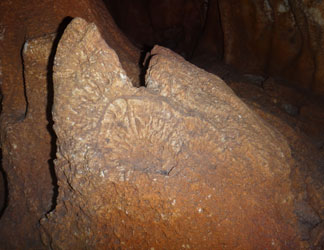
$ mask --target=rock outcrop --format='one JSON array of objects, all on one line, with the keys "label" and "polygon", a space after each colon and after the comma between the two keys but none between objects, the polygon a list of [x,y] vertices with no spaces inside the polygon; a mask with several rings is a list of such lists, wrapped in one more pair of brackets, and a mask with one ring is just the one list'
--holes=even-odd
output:
[{"label": "rock outcrop", "polygon": [[[203,34],[196,50],[195,62],[201,62],[206,69],[225,79],[226,84],[216,76],[199,69],[167,49],[157,46],[146,55],[141,74],[138,66],[140,54],[117,28],[101,0],[53,0],[0,1],[0,194],[0,249],[69,249],[92,248],[97,249],[118,248],[217,249],[221,247],[251,249],[256,247],[272,249],[324,249],[324,171],[324,104],[322,99],[277,83],[279,79],[265,76],[270,74],[292,80],[294,85],[321,93],[322,27],[321,21],[322,5],[319,1],[255,1],[246,4],[241,1],[192,0],[188,1],[132,1],[133,6],[141,6],[147,15],[141,17],[137,11],[130,13],[125,8],[122,17],[129,32],[152,45],[157,41],[173,48],[182,55],[191,56],[199,35]],[[223,56],[225,61],[246,72],[256,72],[264,75],[237,74],[228,66],[220,66],[219,71],[214,71]],[[127,25],[128,20],[143,24],[141,32]],[[111,2],[118,9],[130,3],[126,0]],[[146,74],[146,86],[139,88],[140,82]],[[61,37],[66,26],[76,16],[82,17],[74,20]],[[54,55],[56,59],[53,87],[53,71]],[[156,13],[168,14],[161,20]],[[54,165],[56,151],[59,156]]]},{"label": "rock outcrop", "polygon": [[291,173],[290,178],[295,195],[296,213],[298,217],[298,222],[303,242],[303,249],[322,249],[324,246],[321,240],[323,233],[322,226],[324,206],[323,202],[324,198],[324,184],[323,186],[324,174],[323,170],[324,162],[324,132],[323,117],[324,104],[323,99],[313,96],[294,88],[282,85],[277,80],[256,75],[241,75],[227,67],[204,60],[205,61],[197,62],[200,66],[213,73],[222,77],[226,82],[243,101],[255,112],[272,126],[278,130],[286,139],[289,145],[294,162],[291,166]]},{"label": "rock outcrop", "polygon": [[1,178],[2,176],[2,168],[6,176],[4,186],[0,183],[0,197],[6,195],[5,202],[1,201],[0,205],[4,204],[7,208],[0,207],[2,215],[0,222],[0,249],[43,249],[39,235],[38,227],[40,218],[55,206],[56,194],[57,190],[55,172],[53,165],[56,150],[55,135],[52,128],[51,107],[53,101],[52,82],[52,67],[56,46],[61,34],[69,21],[75,16],[80,16],[89,21],[95,22],[105,38],[118,53],[121,63],[134,84],[139,84],[139,73],[138,62],[140,54],[129,42],[116,26],[105,6],[101,0],[83,0],[79,1],[53,0],[32,0],[27,2],[19,0],[11,1],[0,1],[0,73],[1,127],[0,131],[2,155]]},{"label": "rock outcrop", "polygon": [[[30,248],[39,249],[41,246],[38,229],[38,219],[51,209],[53,193],[52,177],[50,172],[51,136],[47,129],[48,124],[47,115],[47,67],[55,35],[50,35],[44,37],[26,42],[23,50],[24,70],[24,78],[26,86],[26,96],[28,96],[28,105],[26,111],[26,116],[22,116],[19,121],[6,127],[5,134],[1,141],[4,155],[3,164],[8,180],[9,190],[8,205],[0,222],[0,243],[1,249],[20,249],[22,245]],[[17,235],[20,240],[22,241],[17,241]]]},{"label": "rock outcrop", "polygon": [[289,179],[292,160],[286,140],[249,109],[226,85],[221,79],[194,66],[169,50],[157,46],[153,50],[146,78],[146,88],[134,88],[122,67],[115,52],[106,44],[95,25],[77,17],[67,28],[58,46],[54,70],[54,128],[58,138],[58,152],[55,164],[60,188],[56,209],[41,220],[43,232],[42,237],[45,244],[55,249],[80,249],[86,246],[97,249],[116,248],[165,248],[169,249],[190,248],[216,249],[220,247],[250,249],[255,247],[266,248],[297,249],[299,245],[299,236],[293,202],[294,198]]}]

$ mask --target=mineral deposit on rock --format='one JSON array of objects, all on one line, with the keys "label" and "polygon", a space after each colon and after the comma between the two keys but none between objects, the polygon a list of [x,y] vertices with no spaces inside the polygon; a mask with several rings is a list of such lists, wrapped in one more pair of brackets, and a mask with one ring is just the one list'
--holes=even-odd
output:
[{"label": "mineral deposit on rock", "polygon": [[28,249],[41,249],[42,246],[39,234],[38,225],[39,219],[51,208],[52,204],[53,190],[52,179],[48,163],[51,157],[51,136],[47,129],[48,123],[46,115],[47,107],[47,84],[48,82],[47,67],[55,36],[54,34],[27,41],[23,49],[24,69],[24,75],[26,91],[26,96],[28,100],[28,107],[26,110],[26,116],[22,116],[20,120],[3,128],[1,136],[3,149],[3,154],[6,156],[3,161],[8,179],[10,196],[8,198],[9,202],[7,207],[0,222],[0,249],[20,249],[24,247]]},{"label": "mineral deposit on rock", "polygon": [[153,51],[146,77],[146,88],[134,88],[122,67],[116,54],[104,41],[95,25],[76,17],[67,28],[59,44],[55,60],[54,75],[54,104],[53,115],[58,146],[57,159],[55,165],[58,177],[59,193],[56,209],[41,220],[42,238],[45,244],[55,249],[82,249],[86,247],[94,249],[179,249],[183,248],[200,249],[236,248],[241,249],[299,249],[299,239],[289,178],[291,161],[290,150],[284,138],[271,128],[245,105],[219,78],[192,65],[179,56],[164,48],[156,46]]}]

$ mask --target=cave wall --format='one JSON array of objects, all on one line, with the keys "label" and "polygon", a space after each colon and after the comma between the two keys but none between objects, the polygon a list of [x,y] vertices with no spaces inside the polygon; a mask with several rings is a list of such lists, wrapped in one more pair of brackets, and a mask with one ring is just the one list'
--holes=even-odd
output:
[{"label": "cave wall", "polygon": [[193,56],[209,55],[224,61],[242,72],[278,77],[287,80],[287,84],[321,95],[324,94],[323,66],[324,60],[324,47],[323,35],[324,19],[323,15],[324,5],[322,1],[286,0],[217,0],[201,1],[197,0],[183,1],[170,0],[166,1],[143,0],[134,2],[126,0],[120,1],[105,0],[120,28],[134,41],[140,46],[151,46],[158,44],[168,47],[190,59]]},{"label": "cave wall", "polygon": [[207,12],[207,5],[205,0],[169,0],[165,1],[153,0],[146,0],[134,1],[124,0],[118,1],[108,0],[104,0],[116,22],[126,35],[139,47],[145,50],[147,47],[151,48],[156,44],[167,47],[188,58],[191,57],[203,30]]},{"label": "cave wall", "polygon": [[[80,1],[52,0],[43,1],[33,0],[27,3],[19,0],[15,1],[0,1],[0,81],[2,102],[1,123],[1,132],[2,166],[7,178],[4,184],[0,181],[1,205],[7,205],[2,212],[0,223],[0,249],[39,249],[44,248],[40,241],[38,226],[39,218],[55,207],[57,187],[53,163],[56,151],[56,137],[52,128],[51,106],[53,102],[53,96],[52,67],[57,43],[65,27],[73,17],[80,16],[89,21],[96,23],[106,39],[116,50],[127,74],[133,79],[135,86],[139,81],[139,70],[137,66],[139,58],[139,51],[122,34],[116,26],[102,1],[92,1],[84,0]],[[3,197],[9,190],[9,197]]]},{"label": "cave wall", "polygon": [[322,1],[280,0],[248,1],[244,0],[236,1],[229,1],[219,0],[219,5],[222,24],[224,35],[224,58],[225,62],[233,65],[243,71],[284,77],[297,87],[307,89],[319,94],[324,94],[323,69],[324,51],[323,42],[324,15],[323,17],[324,5]]}]

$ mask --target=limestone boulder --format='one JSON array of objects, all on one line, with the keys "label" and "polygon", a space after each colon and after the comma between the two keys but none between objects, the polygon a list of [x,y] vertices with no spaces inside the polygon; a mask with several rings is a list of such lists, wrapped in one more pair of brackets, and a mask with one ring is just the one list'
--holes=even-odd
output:
[{"label": "limestone boulder", "polygon": [[179,56],[167,49],[157,46],[153,49],[146,77],[146,88],[134,88],[113,49],[105,43],[97,27],[77,17],[66,29],[59,44],[55,58],[54,75],[54,104],[53,113],[58,149],[55,165],[58,179],[59,193],[56,209],[41,220],[42,238],[45,245],[54,249],[82,249],[86,247],[97,249],[117,248],[128,249],[179,249],[183,248],[202,249],[234,248],[249,249],[298,249],[300,241],[293,201],[294,197],[289,179],[290,167],[293,162],[288,144],[282,135],[270,127],[244,104],[221,79],[192,65]]},{"label": "limestone boulder", "polygon": [[0,2],[0,98],[1,102],[0,133],[0,140],[2,152],[1,161],[2,161],[1,172],[5,173],[5,187],[0,183],[0,197],[4,195],[5,202],[0,201],[0,205],[5,204],[5,209],[1,205],[0,232],[0,249],[43,249],[38,230],[40,218],[49,211],[55,207],[57,189],[55,172],[53,164],[56,150],[55,135],[52,128],[53,123],[51,112],[53,99],[52,84],[52,65],[57,43],[61,34],[68,23],[73,17],[79,16],[96,23],[104,37],[119,54],[120,62],[135,85],[139,85],[139,70],[138,66],[139,52],[118,29],[105,6],[101,0],[90,1],[86,0],[77,1],[55,0],[32,0],[27,2],[19,0],[11,1],[5,0]]}]

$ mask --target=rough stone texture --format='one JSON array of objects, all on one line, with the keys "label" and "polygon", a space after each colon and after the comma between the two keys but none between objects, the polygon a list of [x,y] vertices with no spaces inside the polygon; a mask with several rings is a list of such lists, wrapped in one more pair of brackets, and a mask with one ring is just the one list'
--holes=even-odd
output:
[{"label": "rough stone texture", "polygon": [[85,247],[97,249],[117,248],[130,249],[179,249],[183,248],[200,249],[234,248],[247,249],[296,249],[300,248],[293,203],[294,198],[289,181],[291,158],[289,148],[284,138],[256,115],[217,77],[197,68],[170,51],[161,47],[154,47],[146,79],[147,88],[133,88],[115,53],[102,39],[95,25],[78,18],[68,26],[59,44],[55,60],[54,79],[55,96],[53,114],[58,142],[56,168],[60,187],[57,208],[41,221],[43,243],[55,249],[81,249]]},{"label": "rough stone texture", "polygon": [[8,1],[10,0],[4,0],[0,2],[0,45],[1,63],[0,68],[1,90],[4,97],[3,102],[3,112],[19,117],[25,113],[25,105],[22,75],[22,71],[21,60],[21,56],[20,52],[24,42],[28,39],[56,32],[60,24],[64,18],[79,16],[84,18],[89,21],[96,23],[102,32],[104,37],[118,53],[123,66],[132,79],[137,83],[137,78],[139,74],[137,65],[139,58],[138,52],[128,41],[116,27],[108,11],[100,0],[82,0],[78,1],[56,0],[30,0],[27,5],[23,0]]},{"label": "rough stone texture", "polygon": [[[324,207],[324,152],[323,148],[324,142],[324,129],[322,115],[322,110],[324,110],[324,104],[323,99],[305,93],[290,87],[284,85],[278,79],[266,78],[256,75],[241,75],[227,67],[223,65],[218,65],[207,60],[203,60],[195,62],[210,72],[221,76],[235,92],[248,106],[282,134],[286,139],[291,149],[292,156],[295,160],[292,169],[290,177],[295,195],[295,210],[298,217],[299,227],[303,241],[303,247],[307,249],[322,249],[324,246],[320,239],[323,235],[322,226]],[[292,113],[287,107],[294,107],[298,112]],[[304,112],[310,108],[309,112]]]},{"label": "rough stone texture", "polygon": [[3,153],[5,157],[3,161],[10,189],[9,204],[0,222],[0,249],[19,249],[23,246],[38,250],[41,246],[38,229],[38,219],[50,210],[52,203],[53,189],[51,176],[48,161],[50,160],[51,144],[51,138],[49,133],[46,128],[48,124],[46,115],[47,103],[47,66],[55,35],[50,35],[42,38],[27,41],[23,49],[24,71],[24,76],[28,106],[25,117],[23,116],[20,121],[6,128],[5,138],[2,138]]},{"label": "rough stone texture", "polygon": [[[270,94],[270,100],[267,100],[268,89],[264,90],[267,94],[261,92],[262,90],[257,94],[249,88],[249,90],[243,90],[238,84],[235,88],[240,95],[244,95],[249,106],[265,120],[283,134],[290,146],[295,163],[292,165],[292,169],[290,177],[295,195],[295,211],[297,215],[299,223],[299,228],[305,248],[310,249],[322,249],[324,246],[323,242],[320,240],[323,234],[323,228],[318,226],[323,222],[324,202],[324,173],[323,169],[324,163],[324,153],[311,138],[315,135],[309,132],[307,137],[306,134],[307,130],[303,130],[305,124],[323,130],[321,123],[318,124],[311,120],[303,121],[301,114],[294,116],[287,114],[285,110],[281,110],[276,107],[272,107],[269,111],[270,106],[277,106],[281,107],[280,103],[284,100],[288,100],[287,95],[274,97]],[[253,99],[247,98],[247,94],[255,97]],[[291,89],[290,96],[294,93]],[[273,90],[278,89],[279,84]],[[275,99],[275,103],[271,102]]]},{"label": "rough stone texture", "polygon": [[[32,0],[27,2],[20,0],[1,0],[0,6],[0,98],[2,102],[1,109],[1,147],[3,155],[2,166],[7,175],[9,187],[9,203],[0,221],[0,249],[37,249],[42,248],[37,227],[40,217],[52,207],[52,192],[53,188],[49,165],[52,155],[51,138],[48,129],[50,129],[50,104],[52,100],[47,93],[47,89],[50,85],[48,79],[51,75],[49,57],[51,52],[55,52],[53,45],[53,39],[42,38],[34,40],[34,38],[61,31],[70,19],[65,17],[80,16],[97,24],[104,37],[118,53],[121,63],[135,85],[139,85],[139,69],[137,65],[139,60],[139,51],[129,43],[125,36],[121,34],[101,0],[82,0],[78,1],[56,0]],[[23,45],[27,39],[30,43],[24,52]],[[21,59],[24,53],[24,65]]]},{"label": "rough stone texture", "polygon": [[[100,1],[90,1],[86,0],[76,1],[57,0],[53,1],[48,0],[44,1],[34,0],[28,1],[27,5],[25,1],[17,0],[12,1],[2,0],[0,6],[0,100],[3,101],[0,110],[2,110],[1,117],[1,148],[3,152],[3,167],[8,175],[11,193],[9,206],[0,221],[0,249],[41,249],[44,247],[40,243],[37,226],[40,216],[47,212],[52,206],[52,189],[51,181],[48,162],[51,158],[50,154],[51,150],[50,143],[52,139],[47,132],[48,118],[46,112],[50,98],[46,99],[47,91],[45,87],[48,83],[47,80],[51,73],[46,66],[46,61],[48,58],[53,37],[52,35],[42,37],[38,39],[30,39],[57,31],[58,26],[66,16],[80,16],[89,21],[95,22],[110,47],[114,48],[119,57],[121,64],[127,73],[133,84],[138,85],[138,71],[137,64],[139,56],[138,51],[129,44],[116,28],[107,12]],[[192,173],[186,175],[191,182],[176,194],[174,193],[182,186],[183,181],[179,183],[171,180],[173,175],[178,176],[182,174],[176,172],[184,163],[176,165],[172,170],[173,162],[168,162],[162,167],[153,168],[152,166],[161,166],[160,160],[152,161],[146,160],[147,152],[154,156],[157,155],[159,160],[174,156],[174,159],[178,159],[173,153],[175,146],[168,142],[165,151],[157,151],[152,147],[148,148],[141,139],[144,137],[138,136],[136,140],[131,136],[129,144],[139,145],[144,149],[139,152],[131,148],[119,149],[122,153],[119,171],[122,167],[132,165],[135,161],[135,169],[139,169],[136,173],[132,175],[132,182],[128,181],[126,185],[118,182],[114,187],[114,183],[110,182],[111,189],[122,194],[128,194],[124,197],[120,198],[119,194],[115,194],[111,199],[110,193],[107,193],[107,185],[103,185],[104,193],[99,187],[98,192],[103,193],[104,198],[112,201],[99,211],[105,211],[106,207],[113,207],[112,212],[106,213],[98,215],[99,220],[108,221],[107,217],[112,214],[117,217],[111,217],[110,221],[114,228],[108,225],[108,229],[96,230],[101,234],[97,234],[98,240],[103,232],[108,232],[107,235],[112,236],[108,246],[119,245],[118,241],[113,242],[114,239],[119,238],[120,232],[133,239],[132,230],[136,231],[136,238],[139,243],[144,242],[145,246],[163,245],[166,239],[175,239],[179,241],[190,238],[190,235],[195,234],[192,239],[198,241],[198,236],[205,233],[200,227],[206,225],[205,213],[204,206],[192,205],[194,201],[201,205],[207,204],[205,208],[210,208],[208,201],[200,202],[199,198],[213,194],[219,194],[214,190],[208,193],[205,188],[201,188],[192,181],[197,171],[196,167]],[[324,206],[324,184],[323,186],[324,175],[323,171],[324,167],[324,127],[323,100],[315,102],[315,98],[302,92],[295,92],[291,88],[280,86],[271,78],[268,79],[262,76],[246,75],[240,79],[250,79],[252,83],[248,85],[240,80],[236,82],[228,82],[231,88],[247,103],[249,107],[274,127],[283,134],[289,145],[292,156],[294,160],[290,165],[291,169],[290,176],[292,190],[294,197],[294,210],[297,214],[298,226],[294,225],[299,229],[303,248],[312,247],[312,249],[324,249],[323,234]],[[271,65],[264,67],[269,73],[268,66],[275,74],[275,70],[280,70],[283,64],[287,63],[287,73],[283,74],[288,78],[293,79],[297,78],[295,85],[297,86],[300,79],[306,84],[298,86],[310,87],[307,81],[311,75],[315,77],[313,73],[315,64],[316,72],[321,70],[321,47],[322,42],[316,42],[322,39],[321,32],[322,26],[315,22],[321,19],[321,7],[317,9],[316,5],[321,5],[321,2],[309,1],[298,2],[301,4],[296,6],[297,1],[288,1],[289,6],[294,6],[297,14],[295,18],[299,20],[298,29],[300,29],[302,34],[309,34],[302,37],[303,45],[300,51],[298,59],[292,66],[287,62],[290,60],[285,53],[292,53],[297,46],[290,46],[291,50],[282,49],[278,52],[272,53],[278,46],[271,49],[270,55],[281,60],[276,66],[272,59],[265,65]],[[157,114],[156,117],[166,120],[164,114],[160,114],[160,110],[171,111],[179,117],[184,114],[190,113],[189,118],[194,121],[194,116],[198,114],[197,120],[215,119],[213,115],[207,115],[204,107],[194,112],[195,104],[195,100],[182,104],[182,99],[180,104],[172,94],[166,96],[169,86],[164,91],[160,90],[161,85],[155,86],[152,80],[152,85],[148,84],[149,90],[135,90],[129,86],[119,91],[120,87],[114,87],[113,91],[119,100],[124,93],[130,93],[130,97],[135,97],[147,103],[147,107],[152,107],[151,99],[155,100],[159,103],[163,103],[159,107],[164,105],[165,109],[159,108],[159,113],[153,108],[144,109],[142,104],[131,104],[130,107],[135,107],[143,113],[138,115],[138,111],[134,112],[137,118],[142,118],[144,115],[149,116],[147,113]],[[202,44],[200,52],[209,51],[216,58],[223,53],[222,41],[222,28],[218,22],[212,22],[214,17],[219,21],[219,14],[216,8],[219,6],[217,1],[209,0],[210,6],[208,14],[205,32],[206,36],[202,37]],[[233,234],[240,230],[248,235],[252,235],[256,227],[249,224],[255,221],[254,218],[250,221],[246,222],[239,227],[232,230],[230,226],[224,225],[224,223],[230,224],[234,220],[222,221],[220,228],[226,228],[225,231],[218,232],[213,231],[211,237],[216,234],[215,239],[223,238],[228,241]],[[194,84],[198,81],[195,77],[191,78],[180,73],[182,68],[178,65],[183,63],[182,58],[176,58],[176,65],[169,66],[173,69],[170,73],[163,73],[163,75],[173,75],[176,71],[178,75],[168,79],[176,79],[174,84],[184,77],[184,82],[191,82]],[[242,4],[238,1],[234,4],[243,5],[243,9],[232,17],[239,18],[242,13],[244,16],[243,20],[250,20],[248,15],[244,15],[257,6],[258,12],[250,12],[259,14],[252,20],[259,20],[260,2],[255,0],[252,4]],[[251,45],[252,53],[246,55],[246,60],[242,60],[242,56],[238,56],[236,59],[250,67],[251,57],[260,59],[256,69],[265,61],[255,54],[262,55],[262,50],[257,46]],[[180,126],[180,128],[174,129],[174,120],[169,119],[168,126],[171,127],[175,134],[185,135],[187,130]],[[160,54],[154,57],[151,64],[156,61],[160,61],[161,55],[168,54],[167,58],[174,58],[173,54],[163,50],[161,51],[156,49],[154,53]],[[21,54],[23,45],[27,38],[29,41],[30,45],[34,45],[32,49],[28,45],[23,58],[26,71],[23,73],[22,60]],[[220,198],[215,202],[224,203],[223,207],[229,206],[230,201],[234,204],[238,203],[237,199],[238,193],[230,198],[226,197],[227,203],[219,202]],[[64,177],[61,176],[62,192],[61,197],[66,197],[70,194],[67,190]],[[193,157],[204,158],[203,160],[197,160],[197,165],[204,167],[210,158],[193,154]],[[174,218],[177,213],[188,215],[184,218],[197,218],[191,222],[186,219],[168,220],[170,218]],[[219,217],[210,220],[207,228],[213,227],[213,223],[219,218],[225,218],[220,207]],[[201,100],[199,96],[209,96],[208,94],[193,91],[190,87],[185,88],[197,94],[196,100]],[[158,243],[150,244],[146,239],[150,237],[154,239],[156,235],[159,235]],[[258,30],[262,25],[255,29],[251,29],[243,22],[238,22],[241,27],[244,23],[246,32]],[[26,117],[26,100],[24,90],[24,86],[23,75],[25,79],[26,91],[28,104],[28,111]],[[151,166],[144,171],[148,172],[148,177],[141,176],[142,166]],[[156,182],[160,183],[152,189],[152,175],[156,174]],[[243,45],[242,54],[249,44],[245,43],[242,36],[239,45]],[[91,207],[82,204],[81,208],[87,207],[86,212],[80,212],[80,214],[90,214]],[[284,42],[288,39],[285,30],[282,31],[283,35],[278,37]],[[205,181],[206,171],[197,168],[202,172],[201,176],[197,179]],[[238,217],[238,213],[232,206],[229,211],[234,211],[230,218]],[[175,20],[186,20],[179,17],[182,15],[176,16],[172,11],[172,15],[176,17],[170,21],[171,24]],[[203,142],[214,143],[216,135]],[[205,131],[201,132],[201,136],[208,132],[211,125],[206,125]],[[1,206],[2,184],[0,175],[0,210]],[[160,145],[160,139],[154,139],[152,145]],[[164,25],[162,20],[155,20],[159,27]],[[138,211],[152,211],[149,215],[143,212],[143,218]],[[202,215],[201,225],[200,220],[193,211],[198,211],[197,214]],[[251,239],[258,241],[259,234],[255,234]],[[200,196],[198,191],[192,191],[193,189],[206,191]],[[161,175],[166,175],[171,168],[170,177],[161,177]],[[200,122],[192,129],[197,128],[198,132],[201,127]],[[279,57],[281,53],[287,57],[287,61]],[[225,141],[231,138],[225,138],[226,140],[220,145],[232,145]],[[193,164],[188,166],[183,172],[186,174]],[[142,187],[148,185],[142,189],[137,189],[134,185],[138,184]],[[240,38],[235,34],[231,37],[229,33],[227,38]],[[124,223],[132,222],[131,226],[123,227]],[[56,211],[63,211],[62,207],[63,201]],[[157,134],[152,138],[159,138],[165,136]],[[252,212],[247,213],[246,220],[251,217]],[[174,231],[169,230],[170,226],[176,225]],[[74,231],[69,227],[65,231],[69,230],[73,236]],[[205,101],[210,99],[205,97],[201,105],[205,105]],[[166,231],[165,237],[160,235],[161,231]],[[235,242],[248,242],[238,238]],[[45,242],[50,237],[43,234]],[[303,4],[307,4],[307,8],[299,8]],[[120,139],[118,145],[123,145],[124,141]],[[185,10],[177,7],[176,10],[186,12]],[[187,106],[194,108],[189,113]],[[93,178],[91,184],[96,183],[97,179]],[[161,10],[167,10],[169,6],[164,6]],[[180,124],[188,120],[181,118]],[[211,168],[210,172],[220,173],[215,170]],[[94,228],[103,226],[95,223]],[[80,226],[84,227],[85,223],[80,221]],[[187,243],[178,246],[179,248],[183,246],[187,247]],[[277,24],[275,29],[279,29],[281,24]],[[266,44],[267,39],[259,39]],[[67,173],[74,177],[68,170],[63,170]],[[194,193],[186,197],[182,194]],[[129,245],[138,243],[133,241],[128,243]],[[92,243],[100,248],[100,243]],[[185,29],[189,36],[190,38],[190,30]],[[266,36],[274,39],[279,36]],[[256,43],[252,36],[251,44]],[[138,203],[133,204],[137,196]],[[251,245],[256,243],[248,239]],[[149,210],[156,206],[156,211]],[[200,136],[196,136],[189,141],[194,140]],[[262,45],[265,49],[269,49],[266,45]],[[269,204],[271,200],[271,194],[269,194]],[[174,203],[177,208],[170,207]],[[192,143],[191,149],[197,144]],[[132,214],[132,217],[128,217],[127,213]],[[314,52],[309,57],[309,51]],[[212,206],[217,207],[217,204],[212,203]],[[195,18],[197,13],[190,16]],[[45,222],[44,229],[52,227],[47,227]],[[133,209],[129,213],[129,206]],[[81,237],[75,236],[77,241]],[[173,88],[170,93],[176,92]],[[205,149],[212,148],[206,145]],[[260,231],[260,235],[263,236],[263,231]],[[186,19],[188,24],[192,21]],[[313,59],[318,62],[313,64]],[[150,99],[147,95],[154,96]],[[265,218],[271,217],[270,213]],[[125,229],[130,230],[125,234]],[[293,67],[293,70],[289,70],[289,67]],[[322,78],[318,76],[316,81]],[[180,159],[184,155],[180,153]],[[72,169],[80,169],[78,166]],[[74,184],[76,180],[71,178]],[[254,24],[259,22],[250,21]],[[166,86],[171,83],[165,82]],[[111,129],[108,131],[115,131],[115,129]],[[309,10],[310,14],[304,11]],[[58,30],[61,31],[64,25]],[[172,36],[172,33],[165,32]],[[77,199],[82,200],[78,195]],[[61,232],[55,231],[54,232],[61,234]],[[274,4],[272,0],[268,2]],[[128,134],[133,135],[133,131]],[[76,166],[74,162],[71,166]],[[114,168],[114,164],[109,169]],[[261,188],[261,193],[265,190]],[[75,196],[75,191],[71,193]],[[281,212],[285,215],[285,210]],[[162,218],[167,220],[162,222]],[[246,225],[246,229],[241,229]],[[62,246],[66,243],[62,241]],[[246,13],[242,10],[247,9]],[[275,21],[282,20],[277,18]],[[154,18],[158,19],[156,14]],[[190,95],[187,95],[190,101]],[[119,133],[123,135],[124,131]],[[174,138],[173,134],[170,140]],[[117,144],[115,140],[113,145]],[[132,159],[141,159],[137,161]],[[120,176],[117,170],[118,178]],[[160,222],[154,222],[160,219]],[[182,114],[178,115],[177,111]],[[100,172],[101,175],[106,173]],[[214,183],[209,186],[213,187]],[[175,231],[180,233],[174,234]],[[155,11],[159,11],[158,7]],[[190,67],[190,71],[194,69]],[[173,112],[173,108],[177,110]],[[219,155],[215,154],[215,158]],[[88,192],[92,192],[90,188]],[[157,216],[152,219],[155,214]],[[209,47],[214,44],[214,47]],[[211,159],[212,164],[214,159]],[[257,219],[261,217],[256,216]],[[137,222],[133,223],[135,219]]]}]

